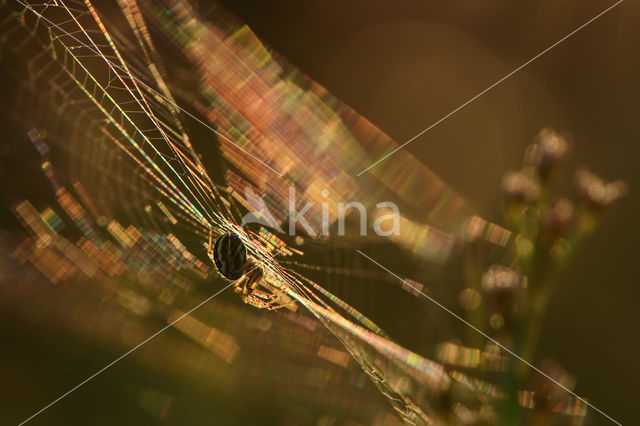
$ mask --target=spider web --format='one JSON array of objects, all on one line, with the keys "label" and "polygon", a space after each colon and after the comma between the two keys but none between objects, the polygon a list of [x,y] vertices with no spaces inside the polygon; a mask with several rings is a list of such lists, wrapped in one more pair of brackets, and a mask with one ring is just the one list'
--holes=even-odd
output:
[{"label": "spider web", "polygon": [[[492,384],[479,381],[458,372],[452,375],[442,366],[392,342],[376,324],[308,278],[279,264],[277,256],[294,254],[284,245],[268,243],[279,240],[268,232],[262,235],[240,228],[242,187],[255,187],[274,213],[284,211],[286,191],[291,184],[301,189],[302,200],[323,200],[322,189],[329,187],[333,204],[359,193],[366,206],[375,205],[376,200],[394,198],[415,213],[426,209],[430,225],[405,217],[405,224],[423,233],[422,238],[394,241],[407,249],[426,258],[446,259],[455,241],[461,238],[482,238],[497,244],[506,244],[508,232],[475,216],[470,206],[420,163],[401,150],[397,162],[388,162],[359,184],[344,170],[359,171],[374,157],[397,146],[387,136],[266,48],[245,28],[216,8],[211,25],[185,3],[118,1],[120,21],[112,22],[89,1],[61,1],[24,5],[9,1],[5,5],[12,15],[2,23],[5,47],[25,61],[27,76],[21,79],[23,110],[32,112],[26,121],[37,123],[30,136],[36,147],[53,146],[61,158],[42,163],[60,201],[69,198],[64,182],[71,184],[85,211],[76,218],[91,217],[78,225],[87,238],[103,243],[89,222],[105,227],[122,213],[143,232],[176,233],[189,249],[205,243],[209,233],[235,232],[240,235],[251,253],[265,269],[267,282],[277,288],[285,288],[289,296],[307,309],[335,335],[407,422],[444,423],[446,412],[443,398],[455,385],[464,388],[475,402],[501,396]],[[188,67],[198,75],[196,90],[185,91],[167,84],[169,72],[164,68],[140,7],[145,7],[145,16],[158,18],[152,24],[177,48]],[[182,121],[184,115],[206,117],[205,125],[216,134],[221,153],[230,168],[214,182],[196,151]],[[178,92],[194,112],[178,108],[172,92]],[[429,182],[429,191],[415,191]],[[65,165],[54,172],[52,163]],[[309,216],[318,217],[318,209]]]}]

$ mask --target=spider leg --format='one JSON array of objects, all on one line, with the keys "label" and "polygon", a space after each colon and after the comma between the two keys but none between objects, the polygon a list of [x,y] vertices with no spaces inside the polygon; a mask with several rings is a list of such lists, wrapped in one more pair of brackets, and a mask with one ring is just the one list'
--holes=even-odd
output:
[{"label": "spider leg", "polygon": [[245,280],[243,279],[244,277],[234,281],[233,285],[235,294],[236,293],[240,293],[244,297],[245,290],[245,286],[243,286]]},{"label": "spider leg", "polygon": [[250,294],[259,299],[262,300],[269,302],[273,301],[277,296],[275,294],[265,291],[258,289],[254,289]]},{"label": "spider leg", "polygon": [[247,293],[243,295],[243,300],[247,303],[270,310],[276,310],[284,307],[295,306],[295,301],[288,298],[283,302],[281,300],[281,296],[286,293],[286,288],[282,288],[275,292],[267,291],[257,288],[249,288]]},{"label": "spider leg", "polygon": [[295,306],[295,301],[288,298],[283,302],[281,301],[282,295],[286,293],[286,287],[274,287],[263,282],[265,289],[259,288],[264,277],[264,273],[262,268],[258,266],[253,262],[248,262],[245,268],[244,276],[239,280],[235,292],[240,293],[244,302],[258,308],[270,310],[276,310],[285,307]]},{"label": "spider leg", "polygon": [[282,308],[287,308],[295,306],[295,301],[293,300],[288,301],[290,302],[282,303],[278,303],[274,305],[272,304],[270,308],[267,309],[271,310],[278,310]]},{"label": "spider leg", "polygon": [[249,291],[253,291],[257,289],[260,283],[260,281],[263,277],[263,270],[259,267],[254,267],[253,269],[246,273],[247,282],[246,287]]},{"label": "spider leg", "polygon": [[212,241],[213,235],[213,228],[210,228],[209,233],[209,239],[207,247],[207,254],[209,258],[213,261],[214,261],[214,257]]},{"label": "spider leg", "polygon": [[243,297],[243,301],[246,303],[259,308],[270,310],[277,310],[281,308],[295,305],[295,302],[291,300],[285,303],[279,303],[275,297],[277,295],[258,290],[250,293]]}]

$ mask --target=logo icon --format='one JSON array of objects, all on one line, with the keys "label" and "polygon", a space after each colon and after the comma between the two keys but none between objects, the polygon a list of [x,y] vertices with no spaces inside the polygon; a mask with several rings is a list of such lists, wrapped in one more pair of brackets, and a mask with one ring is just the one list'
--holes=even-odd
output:
[{"label": "logo icon", "polygon": [[284,230],[280,227],[279,222],[273,215],[262,198],[255,194],[251,187],[245,187],[245,198],[253,209],[254,210],[243,216],[241,224],[242,227],[249,223],[254,223],[269,227],[283,234]]}]

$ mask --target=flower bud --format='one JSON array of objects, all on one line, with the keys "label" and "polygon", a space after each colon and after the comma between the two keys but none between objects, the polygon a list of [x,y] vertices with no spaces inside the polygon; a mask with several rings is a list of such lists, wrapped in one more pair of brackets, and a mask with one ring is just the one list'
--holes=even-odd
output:
[{"label": "flower bud", "polygon": [[[570,395],[565,389],[573,390],[575,383],[575,379],[569,374],[554,360],[548,359],[541,362],[540,369],[547,377],[541,374],[535,374],[532,380],[531,386],[534,393],[534,403],[536,411],[550,411],[563,399]],[[552,378],[555,382],[551,381],[548,377]],[[563,387],[560,386],[556,383],[560,383]]]},{"label": "flower bud", "polygon": [[563,198],[556,202],[544,216],[542,220],[542,228],[544,233],[544,237],[549,241],[553,241],[566,235],[567,230],[572,219],[574,210],[573,205],[569,200]]},{"label": "flower bud", "polygon": [[508,201],[527,204],[537,200],[540,194],[540,187],[536,178],[527,170],[522,170],[520,171],[507,171],[504,176],[502,182],[502,188],[508,199]]},{"label": "flower bud", "polygon": [[514,331],[517,293],[522,286],[522,277],[520,273],[513,269],[499,265],[493,265],[484,273],[481,279],[481,285],[488,298],[491,303],[491,314],[489,318],[489,324],[494,330],[503,332],[503,338]]},{"label": "flower bud", "polygon": [[482,286],[485,292],[495,294],[512,294],[520,288],[522,283],[522,278],[520,273],[513,269],[499,265],[492,265],[483,275],[481,280]]},{"label": "flower bud", "polygon": [[524,161],[525,165],[532,166],[538,175],[543,181],[547,179],[556,164],[560,162],[566,155],[569,150],[569,145],[566,139],[551,129],[543,129],[538,133],[533,142],[526,151]]},{"label": "flower bud", "polygon": [[578,193],[580,197],[589,207],[595,211],[601,211],[615,201],[627,194],[627,186],[625,182],[621,181],[617,181],[606,183],[600,177],[585,169],[581,169],[576,172],[576,181]]}]

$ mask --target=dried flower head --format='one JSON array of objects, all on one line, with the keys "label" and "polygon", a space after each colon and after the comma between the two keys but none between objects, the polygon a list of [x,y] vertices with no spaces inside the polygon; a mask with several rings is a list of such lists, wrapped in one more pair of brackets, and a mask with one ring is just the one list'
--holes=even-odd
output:
[{"label": "dried flower head", "polygon": [[542,220],[542,226],[544,233],[544,235],[547,239],[552,241],[565,235],[573,216],[574,210],[573,204],[565,198],[562,198],[555,203],[544,216]]},{"label": "dried flower head", "polygon": [[[540,365],[540,369],[547,377],[540,374],[533,375],[531,386],[534,393],[535,409],[542,411],[550,411],[559,402],[564,398],[568,396],[568,392],[565,389],[573,390],[575,386],[575,379],[567,372],[554,360],[550,359],[545,359]],[[547,378],[550,377],[558,383],[555,383]],[[562,387],[556,384],[560,383]]]},{"label": "dried flower head", "polygon": [[587,205],[597,211],[601,210],[605,208],[615,201],[627,194],[627,186],[625,182],[621,181],[617,181],[605,183],[603,179],[591,172],[585,169],[581,169],[576,172],[576,181],[578,194]]},{"label": "dried flower head", "polygon": [[482,275],[482,287],[486,293],[505,294],[511,294],[521,287],[522,281],[522,276],[517,270],[500,265],[493,265]]},{"label": "dried flower head", "polygon": [[523,203],[530,203],[538,199],[540,192],[540,186],[538,181],[528,168],[518,171],[507,171],[504,176],[502,182],[502,188],[506,195],[509,201]]},{"label": "dried flower head", "polygon": [[556,164],[564,158],[569,150],[569,144],[566,139],[551,129],[546,128],[540,131],[526,151],[524,160],[525,164],[534,168],[542,180],[546,180]]}]

